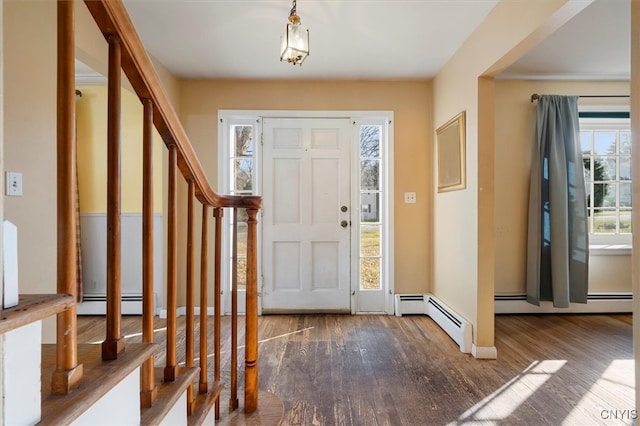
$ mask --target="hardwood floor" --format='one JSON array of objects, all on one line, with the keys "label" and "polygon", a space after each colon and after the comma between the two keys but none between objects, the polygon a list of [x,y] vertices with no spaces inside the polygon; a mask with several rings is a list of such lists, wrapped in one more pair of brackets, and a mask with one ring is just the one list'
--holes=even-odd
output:
[{"label": "hardwood floor", "polygon": [[[496,317],[496,334],[497,360],[478,360],[460,352],[457,345],[427,316],[404,316],[277,315],[260,317],[260,389],[272,392],[283,401],[285,412],[282,425],[400,425],[485,424],[552,425],[633,424],[634,378],[631,315],[508,315]],[[104,337],[100,317],[79,317],[79,342],[101,341]],[[124,317],[123,334],[132,336],[127,341],[139,341],[139,317]],[[228,341],[222,355],[223,370],[229,367]],[[156,319],[156,329],[163,334],[164,320]],[[156,362],[162,365],[164,353],[156,355]],[[228,403],[223,394],[223,411]],[[226,327],[230,318],[223,318]]]}]

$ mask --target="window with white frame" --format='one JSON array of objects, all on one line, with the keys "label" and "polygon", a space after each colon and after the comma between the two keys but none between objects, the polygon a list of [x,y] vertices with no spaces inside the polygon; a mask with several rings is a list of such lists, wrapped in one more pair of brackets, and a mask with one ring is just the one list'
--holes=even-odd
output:
[{"label": "window with white frame", "polygon": [[631,136],[629,115],[628,111],[580,111],[580,140],[584,166],[588,213],[589,227],[592,242],[601,243],[607,242],[630,243],[632,230],[631,225]]},{"label": "window with white frame", "polygon": [[[236,195],[256,195],[256,151],[255,142],[257,131],[255,121],[239,120],[235,122],[230,122],[228,135],[229,139],[228,148],[229,174],[225,193]],[[245,209],[238,209],[237,214],[238,231],[237,236],[237,278],[238,290],[244,290],[246,286],[246,256],[247,234],[247,215]],[[232,266],[232,250],[230,246],[228,263]],[[227,223],[233,228],[233,218],[229,218]],[[228,235],[234,235],[230,231]],[[230,245],[234,243],[229,241]]]},{"label": "window with white frame", "polygon": [[361,290],[381,290],[382,286],[381,276],[382,256],[383,220],[381,208],[381,198],[385,195],[381,186],[382,158],[381,139],[384,128],[380,125],[360,125],[359,130],[360,185],[360,203],[361,207],[360,226],[360,260],[359,273]]}]

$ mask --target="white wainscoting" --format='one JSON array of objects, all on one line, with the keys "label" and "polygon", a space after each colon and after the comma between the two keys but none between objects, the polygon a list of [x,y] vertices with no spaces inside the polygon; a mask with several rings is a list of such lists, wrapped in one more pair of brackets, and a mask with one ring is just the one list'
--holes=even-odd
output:
[{"label": "white wainscoting", "polygon": [[[80,214],[81,238],[82,273],[84,295],[85,299],[83,303],[78,304],[78,314],[96,315],[105,313],[106,287],[106,214],[102,213]],[[142,314],[142,215],[138,213],[122,213],[121,218],[121,254],[122,264],[121,268],[122,314]],[[163,223],[161,214],[154,214],[153,226],[154,250],[154,286],[156,314],[163,301]]]}]

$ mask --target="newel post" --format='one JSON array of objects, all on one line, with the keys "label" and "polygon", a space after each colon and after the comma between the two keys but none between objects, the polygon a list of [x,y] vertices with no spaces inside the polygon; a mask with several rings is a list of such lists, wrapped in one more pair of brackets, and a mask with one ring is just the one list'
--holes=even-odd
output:
[{"label": "newel post", "polygon": [[247,241],[247,247],[246,296],[246,313],[245,324],[246,328],[245,335],[246,342],[245,355],[245,382],[244,409],[246,413],[254,412],[258,407],[258,296],[257,269],[257,209],[247,209],[248,218],[247,223],[248,228]]}]

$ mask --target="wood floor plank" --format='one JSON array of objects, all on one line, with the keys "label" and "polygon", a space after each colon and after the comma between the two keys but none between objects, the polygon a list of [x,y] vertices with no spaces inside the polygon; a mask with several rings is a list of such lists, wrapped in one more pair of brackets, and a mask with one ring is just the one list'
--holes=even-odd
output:
[{"label": "wood floor plank", "polygon": [[[259,318],[259,388],[279,396],[284,406],[283,425],[382,425],[511,424],[515,425],[602,424],[631,424],[631,420],[614,422],[602,418],[603,410],[631,410],[634,406],[634,376],[631,315],[502,315],[495,317],[497,360],[478,360],[460,352],[457,345],[427,316],[270,315]],[[94,339],[99,326],[88,324],[101,320],[80,318],[80,338]],[[223,371],[229,371],[229,354],[228,331],[224,331],[223,352],[221,359]],[[138,319],[126,317],[122,327],[134,340]],[[239,353],[244,354],[244,321],[239,317]],[[159,336],[164,325],[163,320],[155,319]],[[243,361],[239,360],[239,381],[243,378]],[[223,417],[228,399],[221,395]],[[179,318],[179,335],[184,333],[183,318]],[[229,319],[223,318],[223,330],[228,329]],[[159,352],[155,362],[161,362],[164,356]]]}]

